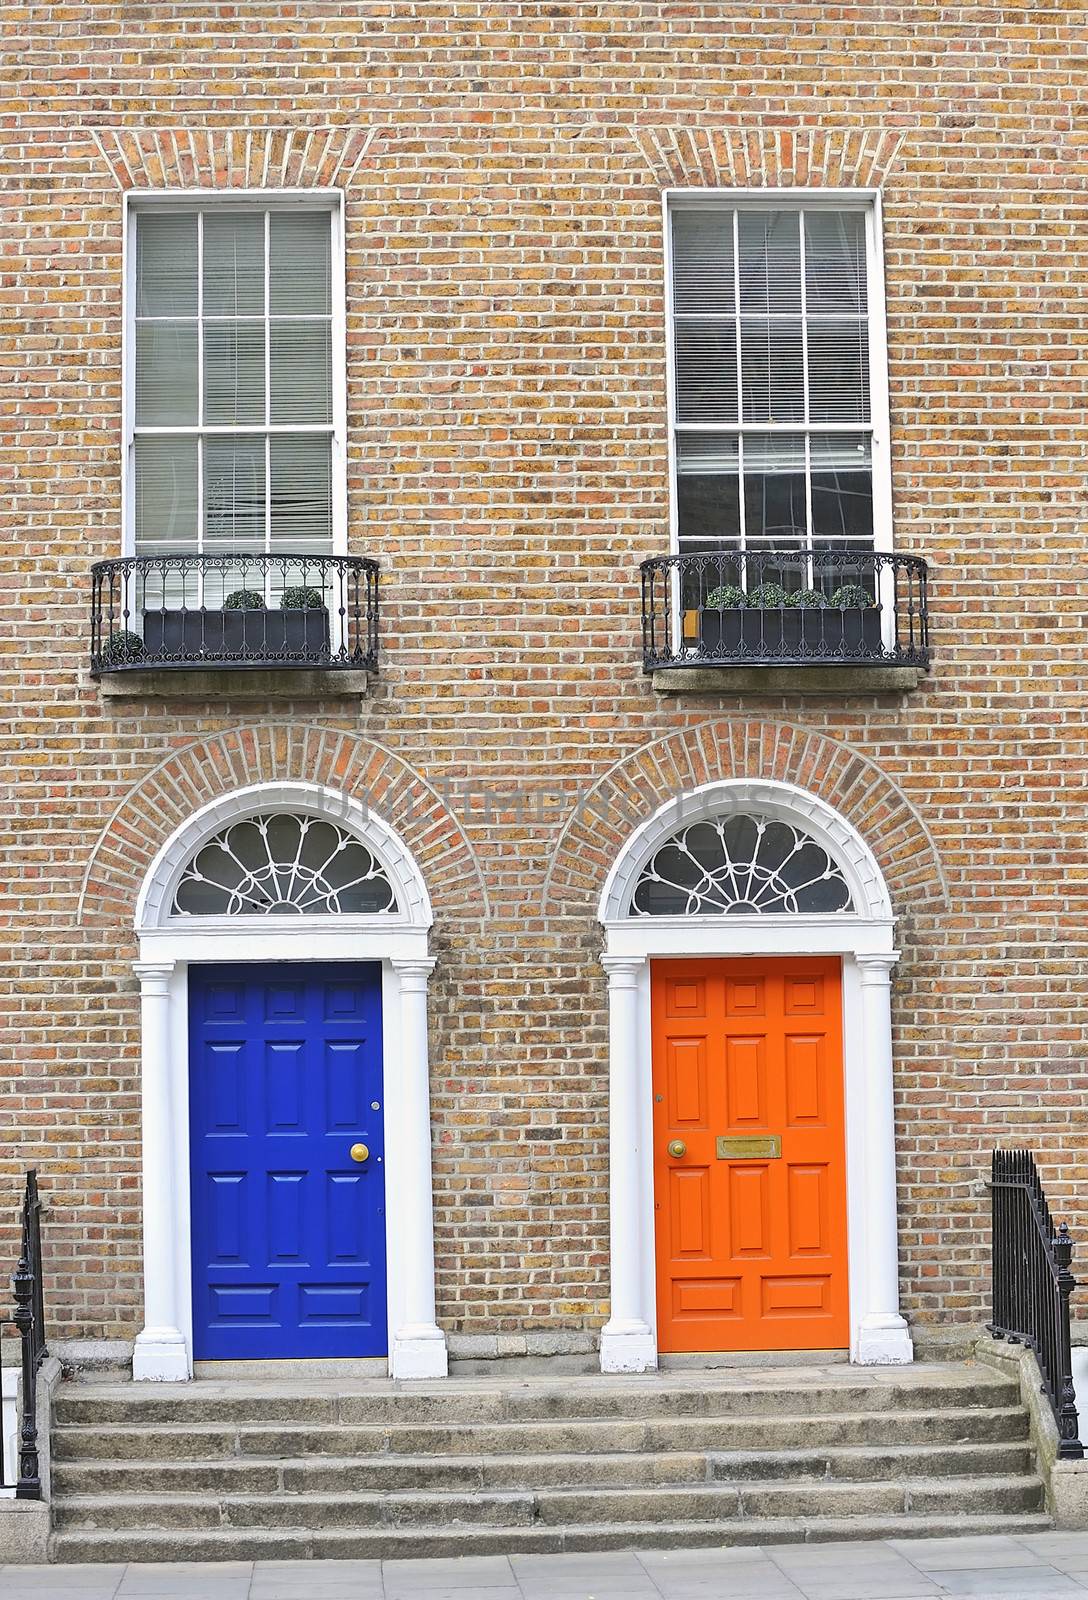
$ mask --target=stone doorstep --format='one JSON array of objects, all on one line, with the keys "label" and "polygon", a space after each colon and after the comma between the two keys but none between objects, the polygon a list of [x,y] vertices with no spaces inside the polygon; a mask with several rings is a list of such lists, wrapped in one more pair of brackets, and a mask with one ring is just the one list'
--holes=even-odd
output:
[{"label": "stone doorstep", "polygon": [[97,680],[87,676],[86,683],[95,686],[103,699],[152,699],[209,700],[366,698],[369,692],[370,673],[352,669],[325,671],[314,669],[226,669],[187,670],[170,669],[105,673]]},{"label": "stone doorstep", "polygon": [[332,1399],[373,1396],[424,1397],[443,1403],[487,1395],[528,1397],[533,1394],[592,1400],[594,1396],[747,1394],[760,1393],[798,1398],[806,1391],[852,1392],[924,1391],[1009,1390],[1008,1376],[986,1364],[943,1360],[882,1367],[854,1365],[836,1358],[819,1364],[786,1360],[769,1366],[740,1363],[734,1366],[686,1367],[633,1374],[605,1374],[598,1371],[574,1377],[556,1374],[553,1368],[539,1374],[462,1376],[439,1379],[398,1380],[364,1371],[349,1371],[350,1362],[328,1362],[329,1372],[310,1377],[313,1363],[252,1363],[257,1370],[243,1375],[216,1372],[219,1363],[201,1362],[199,1377],[187,1384],[134,1383],[130,1380],[85,1384],[79,1372],[68,1378],[57,1398],[62,1405],[67,1400],[118,1401],[184,1408],[189,1399],[302,1399],[324,1395]]}]

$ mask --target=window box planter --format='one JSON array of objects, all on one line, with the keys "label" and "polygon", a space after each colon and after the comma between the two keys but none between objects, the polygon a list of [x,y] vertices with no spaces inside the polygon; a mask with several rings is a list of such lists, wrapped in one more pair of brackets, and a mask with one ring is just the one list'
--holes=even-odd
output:
[{"label": "window box planter", "polygon": [[228,609],[154,610],[143,613],[143,634],[147,658],[163,665],[191,666],[224,661],[328,661],[330,648],[330,623],[328,610],[313,607],[304,609]]},{"label": "window box planter", "polygon": [[706,656],[718,659],[773,660],[812,658],[839,660],[880,659],[884,655],[880,605],[863,608],[803,608],[799,607],[700,609],[700,645]]}]

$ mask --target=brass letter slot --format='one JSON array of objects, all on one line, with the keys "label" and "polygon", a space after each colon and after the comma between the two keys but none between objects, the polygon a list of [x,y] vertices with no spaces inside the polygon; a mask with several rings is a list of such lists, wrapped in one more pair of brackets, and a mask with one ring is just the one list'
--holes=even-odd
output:
[{"label": "brass letter slot", "polygon": [[777,1159],[781,1157],[781,1136],[773,1135],[762,1137],[738,1137],[718,1136],[716,1142],[716,1156],[720,1160]]}]

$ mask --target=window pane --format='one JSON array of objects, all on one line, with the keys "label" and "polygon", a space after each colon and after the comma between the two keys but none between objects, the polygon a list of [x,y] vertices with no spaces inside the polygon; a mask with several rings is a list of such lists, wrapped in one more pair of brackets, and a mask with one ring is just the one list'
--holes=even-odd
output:
[{"label": "window pane", "polygon": [[686,475],[677,481],[678,536],[685,551],[702,544],[716,545],[725,540],[737,539],[739,529],[739,479],[720,476]]},{"label": "window pane", "polygon": [[870,416],[867,323],[865,319],[812,321],[808,325],[808,353],[810,421],[868,422]]},{"label": "window pane", "polygon": [[203,313],[205,317],[219,316],[262,315],[264,311],[264,216],[259,213],[250,214],[209,211],[204,214],[203,237]]},{"label": "window pane", "polygon": [[813,537],[817,542],[858,539],[871,542],[873,535],[872,473],[871,446],[867,435],[827,435],[815,434],[811,442],[812,503]]},{"label": "window pane", "polygon": [[679,421],[735,423],[738,419],[737,396],[736,342],[735,327],[731,323],[684,320],[675,324],[677,413]]},{"label": "window pane", "polygon": [[799,313],[801,308],[800,247],[800,213],[795,210],[772,212],[740,210],[738,219],[741,312]]},{"label": "window pane", "polygon": [[691,211],[679,210],[673,213],[673,288],[674,308],[677,313],[730,314],[735,311],[734,284],[733,214],[730,210],[710,211]]},{"label": "window pane", "polygon": [[259,436],[238,436],[225,438],[207,438],[204,442],[204,546],[206,550],[261,550],[265,542],[265,440]]},{"label": "window pane", "polygon": [[732,435],[710,434],[684,434],[677,440],[677,464],[678,534],[684,549],[705,544],[717,545],[726,540],[735,540],[739,533],[739,452],[737,438]]},{"label": "window pane", "polygon": [[270,329],[271,417],[272,423],[330,422],[332,418],[332,372],[331,323],[324,321],[272,321]]},{"label": "window pane", "polygon": [[810,314],[863,313],[867,310],[866,254],[864,217],[858,212],[813,211],[805,213],[807,310]]},{"label": "window pane", "polygon": [[310,313],[331,315],[331,219],[328,213],[277,214],[270,216],[270,311],[273,316]]},{"label": "window pane", "polygon": [[263,322],[226,323],[214,322],[206,325],[204,331],[204,422],[213,425],[265,422],[264,376],[265,358]]},{"label": "window pane", "polygon": [[136,327],[135,404],[137,426],[170,426],[195,424],[197,420],[197,327],[195,322],[138,322]]},{"label": "window pane", "polygon": [[319,554],[331,551],[332,537],[331,447],[328,436],[302,435],[276,435],[271,438],[271,546],[276,551]]},{"label": "window pane", "polygon": [[136,316],[195,317],[197,310],[197,214],[161,214],[139,213],[136,220]]},{"label": "window pane", "polygon": [[135,535],[137,554],[145,554],[195,551],[197,542],[197,440],[192,437],[142,437],[135,440]]},{"label": "window pane", "polygon": [[802,434],[754,434],[744,436],[743,459],[746,537],[748,541],[762,540],[782,548],[790,548],[806,539],[805,442]]},{"label": "window pane", "polygon": [[804,401],[802,327],[800,320],[772,319],[744,319],[741,326],[743,401],[743,420],[747,422],[791,422],[804,420]]}]

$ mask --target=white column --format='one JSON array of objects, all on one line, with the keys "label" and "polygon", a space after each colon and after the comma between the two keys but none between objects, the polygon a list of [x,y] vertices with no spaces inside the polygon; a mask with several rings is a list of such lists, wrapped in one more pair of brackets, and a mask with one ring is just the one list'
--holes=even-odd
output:
[{"label": "white column", "polygon": [[600,1365],[604,1372],[639,1372],[657,1368],[656,1341],[643,1304],[643,1248],[641,1172],[643,1154],[640,1135],[643,1119],[639,1102],[639,977],[644,961],[606,955],[601,959],[609,980],[609,1163],[611,1315],[601,1334]]},{"label": "white column", "polygon": [[134,968],[141,985],[142,1057],[142,1135],[144,1326],[136,1339],[133,1360],[133,1379],[139,1381],[186,1381],[192,1375],[184,1337],[179,1325],[174,1242],[178,1226],[173,1121],[169,987],[173,963],[135,963]]},{"label": "white column", "polygon": [[899,953],[856,956],[861,988],[865,1105],[864,1130],[865,1162],[865,1280],[860,1302],[854,1356],[860,1364],[901,1364],[913,1361],[913,1348],[908,1327],[899,1310],[899,1282],[891,1013],[891,972]]},{"label": "white column", "polygon": [[400,1257],[397,1264],[401,1293],[401,1312],[394,1330],[390,1358],[390,1375],[399,1379],[441,1377],[448,1373],[446,1338],[436,1323],[431,1119],[430,1114],[427,991],[434,958],[391,961],[400,983],[400,1075],[396,1099],[399,1121],[395,1159],[387,1173],[387,1205],[396,1207],[396,1224],[392,1231]]}]

